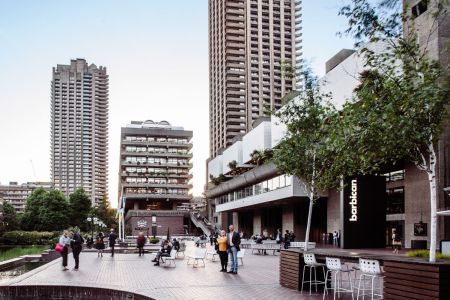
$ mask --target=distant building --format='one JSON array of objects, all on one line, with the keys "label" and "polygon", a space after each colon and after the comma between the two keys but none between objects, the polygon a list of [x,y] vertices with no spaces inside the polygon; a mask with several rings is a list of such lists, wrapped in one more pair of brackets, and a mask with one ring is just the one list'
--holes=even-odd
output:
[{"label": "distant building", "polygon": [[192,131],[185,130],[181,127],[172,126],[167,121],[155,122],[149,120],[142,122],[133,121],[121,130],[119,196],[119,209],[123,209],[124,222],[131,227],[134,236],[139,231],[151,230],[152,221],[157,224],[157,235],[165,235],[170,227],[170,234],[184,234],[189,225],[189,203],[192,198],[189,190],[193,187],[189,182],[192,177],[190,173],[192,166]]},{"label": "distant building", "polygon": [[[294,72],[288,72],[289,66],[296,67],[297,76],[300,72],[302,62],[301,11],[301,0],[275,0],[267,1],[245,0],[209,0],[209,86],[210,94],[209,98],[210,124],[210,158],[216,157],[221,150],[231,145],[234,137],[245,133],[252,129],[253,121],[267,114],[270,109],[279,109],[282,105],[282,98],[287,94],[300,87],[301,83]],[[292,77],[286,74],[291,73]]]},{"label": "distant building", "polygon": [[25,209],[26,201],[33,191],[39,188],[44,188],[42,189],[48,190],[52,189],[52,182],[31,182],[20,184],[16,182],[11,182],[7,185],[0,184],[0,199],[9,202],[15,208],[17,213],[23,213]]},{"label": "distant building", "polygon": [[108,97],[109,82],[105,67],[98,67],[94,64],[88,65],[85,59],[71,60],[70,65],[58,65],[53,70],[51,97],[51,179],[55,188],[61,191],[67,196],[79,188],[83,188],[90,197],[93,206],[108,195]]}]

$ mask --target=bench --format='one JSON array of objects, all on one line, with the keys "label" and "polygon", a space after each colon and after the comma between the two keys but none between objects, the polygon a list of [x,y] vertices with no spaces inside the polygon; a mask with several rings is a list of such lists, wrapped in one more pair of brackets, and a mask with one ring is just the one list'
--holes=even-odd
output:
[{"label": "bench", "polygon": [[205,266],[205,261],[207,251],[204,249],[196,248],[194,254],[194,255],[187,256],[188,259],[187,262],[188,265],[191,259],[194,260],[193,267],[198,267],[198,262],[201,260],[203,262],[203,266]]},{"label": "bench", "polygon": [[176,267],[176,262],[175,264],[177,250],[173,249],[172,249],[169,257],[167,257],[161,256],[160,259],[162,263],[166,266],[167,261],[169,262],[169,266],[173,263],[174,267]]},{"label": "bench", "polygon": [[[293,248],[304,249],[305,245],[305,242],[290,242],[290,244],[289,248]],[[314,249],[316,247],[316,243],[314,242],[308,242],[308,249]]]},{"label": "bench", "polygon": [[256,243],[251,245],[252,253],[254,253],[254,250],[258,250],[258,254],[259,253],[267,251],[273,251],[273,255],[275,255],[275,252],[280,250],[281,248],[281,244],[274,243],[270,243],[256,244]]}]

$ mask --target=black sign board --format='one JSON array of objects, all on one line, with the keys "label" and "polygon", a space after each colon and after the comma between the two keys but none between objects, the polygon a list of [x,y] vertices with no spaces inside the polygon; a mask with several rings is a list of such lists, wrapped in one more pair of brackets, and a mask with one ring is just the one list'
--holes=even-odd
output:
[{"label": "black sign board", "polygon": [[418,223],[414,223],[414,236],[427,236],[427,223],[420,222]]},{"label": "black sign board", "polygon": [[359,176],[348,178],[344,181],[344,188],[341,194],[342,229],[341,242],[342,247],[346,249],[365,248],[385,248],[386,204],[386,184],[385,177],[381,176]]}]

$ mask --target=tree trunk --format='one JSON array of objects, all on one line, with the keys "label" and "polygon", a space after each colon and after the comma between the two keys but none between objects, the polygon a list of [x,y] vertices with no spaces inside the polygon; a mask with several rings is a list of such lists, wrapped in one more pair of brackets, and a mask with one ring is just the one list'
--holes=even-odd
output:
[{"label": "tree trunk", "polygon": [[314,203],[313,193],[311,193],[310,201],[309,206],[308,216],[307,223],[307,227],[306,231],[305,240],[304,250],[305,252],[308,251],[308,247],[310,231],[312,215],[312,211]]},{"label": "tree trunk", "polygon": [[436,262],[437,233],[437,201],[436,192],[437,194],[436,185],[436,156],[434,150],[430,154],[430,168],[428,173],[430,196],[430,208],[431,214],[430,223],[430,249],[429,262]]}]

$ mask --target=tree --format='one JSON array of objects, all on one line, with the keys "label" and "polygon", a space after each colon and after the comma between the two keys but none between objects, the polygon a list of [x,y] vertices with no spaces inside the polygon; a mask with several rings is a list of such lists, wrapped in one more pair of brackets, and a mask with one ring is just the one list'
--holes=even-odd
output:
[{"label": "tree", "polygon": [[[446,119],[447,107],[450,101],[449,79],[447,70],[442,70],[439,63],[428,59],[427,44],[419,46],[412,19],[407,15],[406,10],[400,12],[383,0],[379,6],[372,6],[368,0],[353,0],[351,5],[344,7],[340,13],[348,18],[349,27],[346,32],[354,37],[360,50],[365,56],[366,71],[361,74],[361,83],[355,91],[355,101],[344,107],[342,124],[354,124],[351,128],[347,125],[347,141],[351,142],[351,147],[358,158],[360,164],[374,170],[383,164],[393,164],[401,160],[412,163],[427,174],[429,181],[431,216],[430,237],[430,263],[436,260],[437,202],[436,175],[436,147]],[[430,5],[428,10],[433,10],[431,16],[437,20],[447,13],[441,5]],[[361,45],[373,42],[386,44],[386,50],[380,53]],[[402,25],[407,23],[408,27],[404,31]]]},{"label": "tree", "polygon": [[68,202],[63,193],[56,190],[46,191],[41,188],[34,191],[27,200],[24,214],[21,218],[21,226],[23,230],[50,231],[60,230],[68,227],[68,223],[69,219],[68,215],[69,211],[69,207]]},{"label": "tree", "polygon": [[104,222],[107,227],[109,228],[113,228],[117,226],[117,217],[116,219],[117,210],[113,208],[110,207],[109,203],[106,198],[103,198],[101,202],[93,209],[93,215],[97,217]]},{"label": "tree", "polygon": [[330,102],[330,95],[322,93],[319,89],[316,78],[312,75],[310,71],[306,70],[303,74],[305,87],[296,98],[292,100],[281,109],[274,113],[276,117],[287,126],[287,134],[274,150],[273,157],[273,161],[277,166],[279,170],[287,174],[293,175],[299,178],[310,201],[305,239],[305,251],[307,251],[313,206],[315,202],[319,197],[319,191],[333,187],[339,186],[339,176],[330,176],[330,166],[334,159],[334,153],[328,143],[330,133],[332,128],[333,120],[339,117],[338,113]]},{"label": "tree", "polygon": [[70,220],[70,225],[80,227],[82,231],[87,231],[88,227],[86,219],[91,211],[91,202],[88,196],[85,192],[83,188],[79,188],[73,193],[69,195],[69,206],[70,214],[69,212]]},{"label": "tree", "polygon": [[0,209],[2,213],[2,222],[3,224],[2,228],[6,231],[16,230],[18,227],[18,220],[15,208],[8,202],[7,201],[3,201],[3,202]]},{"label": "tree", "polygon": [[228,163],[228,167],[233,171],[236,170],[236,169],[238,165],[237,161],[235,160],[233,160]]}]

